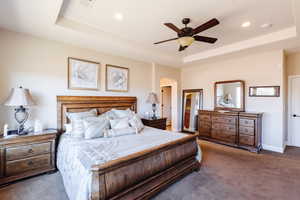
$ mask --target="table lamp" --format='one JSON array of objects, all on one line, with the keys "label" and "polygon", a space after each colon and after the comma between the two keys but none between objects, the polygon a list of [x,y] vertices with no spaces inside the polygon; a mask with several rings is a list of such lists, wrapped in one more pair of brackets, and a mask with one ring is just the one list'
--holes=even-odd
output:
[{"label": "table lamp", "polygon": [[160,103],[159,102],[157,94],[153,92],[149,93],[149,94],[146,102],[152,104],[152,108],[153,114],[152,119],[157,119],[156,112],[156,104]]},{"label": "table lamp", "polygon": [[35,105],[35,103],[32,98],[31,93],[30,95],[29,89],[25,89],[25,88],[20,87],[18,88],[13,88],[11,91],[9,96],[6,100],[4,104],[5,106],[9,106],[16,107],[18,108],[15,108],[15,119],[19,125],[18,128],[18,135],[23,135],[28,133],[24,130],[24,125],[27,120],[29,115],[26,108],[23,106],[30,106]]}]

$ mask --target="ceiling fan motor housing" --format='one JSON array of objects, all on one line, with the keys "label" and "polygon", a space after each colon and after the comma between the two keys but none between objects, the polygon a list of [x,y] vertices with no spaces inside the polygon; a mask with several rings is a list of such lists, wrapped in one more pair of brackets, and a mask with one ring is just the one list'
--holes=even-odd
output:
[{"label": "ceiling fan motor housing", "polygon": [[183,27],[179,33],[178,32],[178,37],[184,37],[188,36],[192,37],[194,35],[193,28],[188,27],[184,27],[184,29]]}]

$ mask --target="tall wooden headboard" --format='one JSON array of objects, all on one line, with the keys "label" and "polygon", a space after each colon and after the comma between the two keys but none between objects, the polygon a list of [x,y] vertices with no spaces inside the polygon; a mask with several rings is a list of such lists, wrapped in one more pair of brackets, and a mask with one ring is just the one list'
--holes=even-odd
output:
[{"label": "tall wooden headboard", "polygon": [[137,99],[136,97],[104,96],[57,96],[57,126],[59,131],[61,132],[65,129],[63,125],[69,122],[66,115],[67,112],[80,112],[85,111],[96,108],[98,110],[98,114],[101,114],[113,108],[120,109],[126,109],[128,108],[136,112],[137,112]]}]

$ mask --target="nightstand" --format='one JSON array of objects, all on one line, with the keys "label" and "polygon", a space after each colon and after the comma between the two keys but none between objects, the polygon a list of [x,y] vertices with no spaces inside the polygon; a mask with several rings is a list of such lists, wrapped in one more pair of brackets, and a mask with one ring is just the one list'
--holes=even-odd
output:
[{"label": "nightstand", "polygon": [[0,185],[6,184],[11,182],[32,176],[47,172],[55,171],[55,151],[56,143],[57,131],[50,130],[52,131],[44,131],[37,135],[30,134],[21,136],[0,137]]},{"label": "nightstand", "polygon": [[148,119],[142,118],[142,121],[145,126],[149,126],[154,128],[163,129],[161,130],[166,130],[166,122],[167,118],[162,118],[152,119]]}]

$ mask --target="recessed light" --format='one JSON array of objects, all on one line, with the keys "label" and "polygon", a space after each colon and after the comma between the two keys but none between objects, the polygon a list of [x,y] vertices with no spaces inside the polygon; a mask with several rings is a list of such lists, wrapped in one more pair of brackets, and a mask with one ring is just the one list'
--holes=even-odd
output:
[{"label": "recessed light", "polygon": [[251,23],[250,21],[247,21],[241,24],[243,25],[240,25],[244,28],[248,27],[252,24]]},{"label": "recessed light", "polygon": [[261,28],[271,28],[273,24],[267,23],[263,24],[262,23]]},{"label": "recessed light", "polygon": [[122,21],[123,20],[123,16],[122,13],[115,13],[114,16],[115,19],[119,21]]}]

